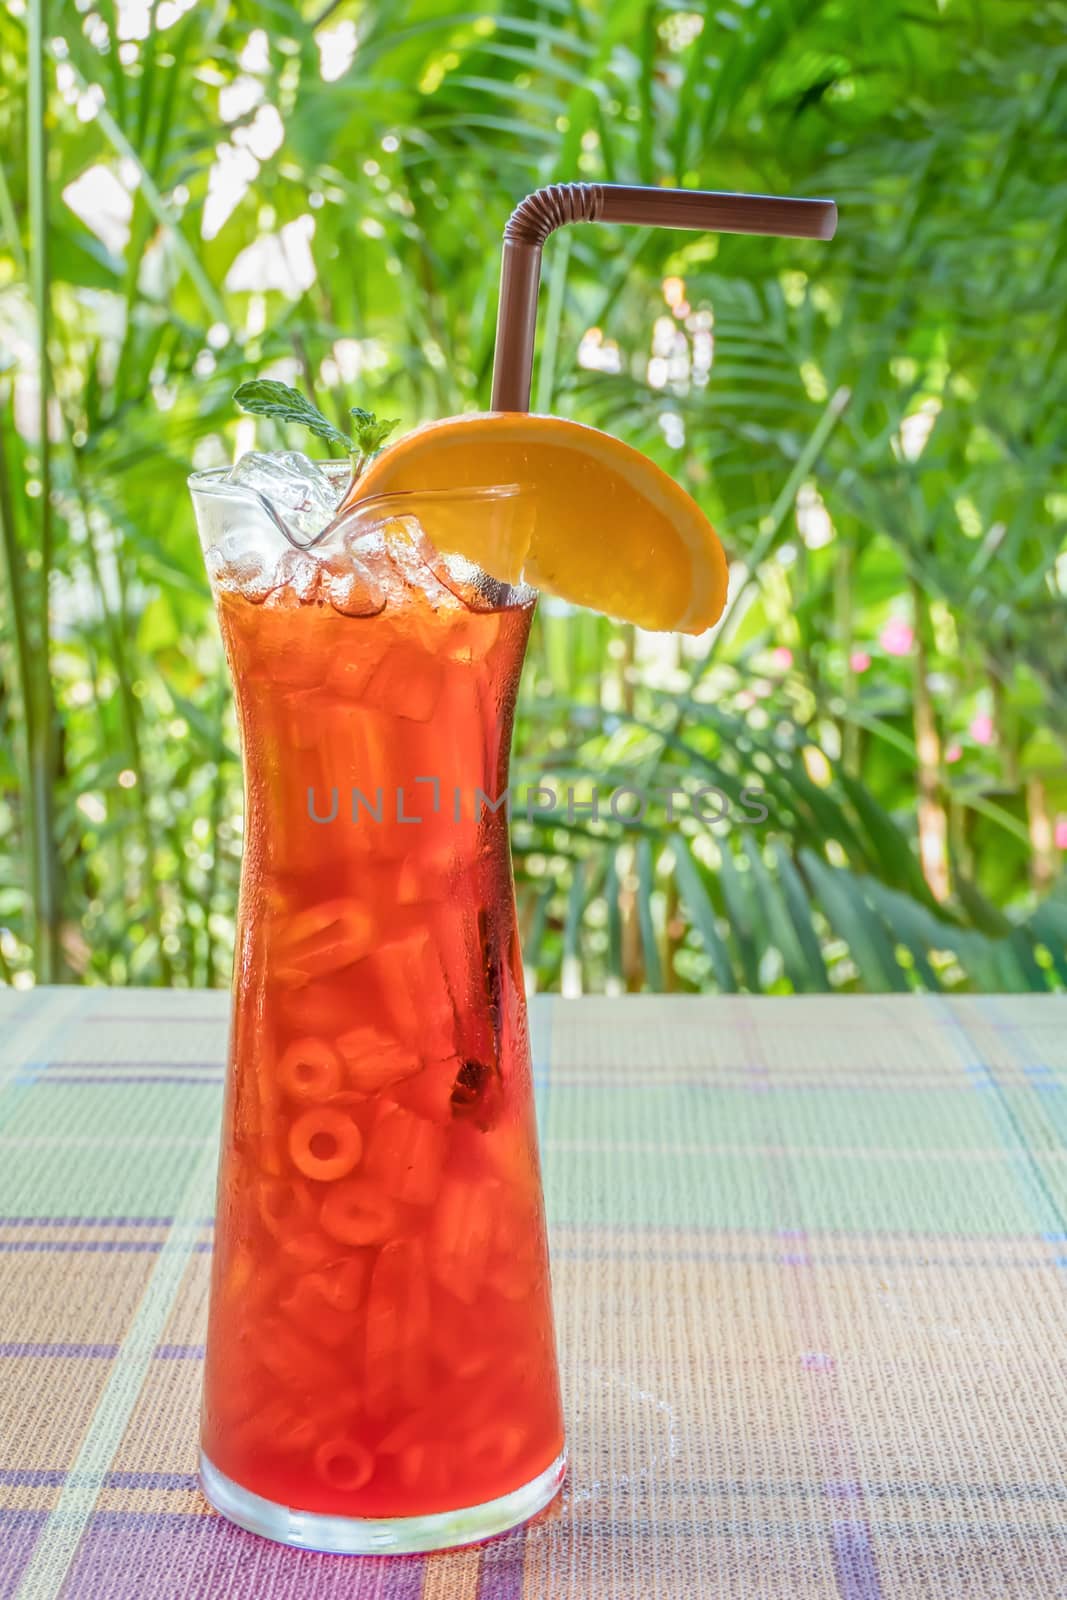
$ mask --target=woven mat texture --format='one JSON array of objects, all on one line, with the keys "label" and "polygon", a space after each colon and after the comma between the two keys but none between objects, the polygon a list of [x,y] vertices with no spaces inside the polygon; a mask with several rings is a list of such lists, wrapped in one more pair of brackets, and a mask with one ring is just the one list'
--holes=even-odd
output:
[{"label": "woven mat texture", "polygon": [[482,1547],[447,1556],[357,1559],[288,1551],[225,1524],[201,1500],[193,1473],[227,999],[217,992],[0,990],[0,1600],[612,1600],[1041,1600],[1067,1597],[1067,1160],[1067,1001],[1059,998],[536,999],[531,1017],[572,1471],[564,1496],[534,1525]]}]

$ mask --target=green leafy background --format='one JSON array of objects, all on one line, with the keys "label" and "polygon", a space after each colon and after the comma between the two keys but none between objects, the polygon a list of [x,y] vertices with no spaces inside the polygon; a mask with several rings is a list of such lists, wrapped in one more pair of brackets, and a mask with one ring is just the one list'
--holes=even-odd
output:
[{"label": "green leafy background", "polygon": [[[321,5],[8,1],[0,17],[0,578],[0,979],[218,985],[228,976],[240,846],[240,783],[230,699],[184,481],[191,464],[222,463],[247,444],[229,396],[254,371],[301,384],[342,428],[352,402],[411,422],[487,404],[501,227],[515,200],[544,182],[583,179],[835,196],[842,221],[833,245],[592,228],[566,230],[547,249],[534,406],[609,428],[654,457],[699,498],[735,560],[727,621],[695,646],[544,604],[535,626],[516,730],[516,779],[724,790],[735,824],[699,822],[684,795],[629,824],[575,812],[514,823],[520,910],[530,976],[544,987],[751,991],[1062,988],[1067,981],[1065,540],[1067,7],[1058,0],[768,0],[677,6],[645,0],[519,0],[461,9],[431,0]],[[766,821],[739,823],[744,787],[765,792]],[[260,447],[283,444],[275,424],[257,423]]]}]

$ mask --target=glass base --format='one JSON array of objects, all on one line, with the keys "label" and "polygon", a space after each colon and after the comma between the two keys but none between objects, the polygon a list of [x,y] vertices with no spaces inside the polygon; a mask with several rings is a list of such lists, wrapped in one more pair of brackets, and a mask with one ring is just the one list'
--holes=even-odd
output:
[{"label": "glass base", "polygon": [[206,1498],[218,1512],[244,1529],[286,1545],[325,1552],[347,1554],[396,1554],[437,1551],[473,1544],[516,1527],[544,1508],[558,1492],[566,1473],[566,1447],[548,1468],[524,1485],[508,1494],[475,1506],[421,1516],[361,1519],[312,1513],[275,1503],[244,1488],[220,1472],[202,1451],[200,1457],[200,1481]]}]

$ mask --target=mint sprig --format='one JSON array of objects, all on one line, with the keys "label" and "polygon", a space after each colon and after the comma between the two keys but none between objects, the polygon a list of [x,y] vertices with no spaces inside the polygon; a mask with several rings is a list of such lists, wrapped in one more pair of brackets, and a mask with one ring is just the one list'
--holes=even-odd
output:
[{"label": "mint sprig", "polygon": [[365,458],[377,453],[398,424],[399,419],[389,419],[378,421],[374,413],[354,406],[349,412],[354,421],[354,430],[359,450]]},{"label": "mint sprig", "polygon": [[280,381],[268,379],[255,379],[242,383],[235,391],[233,397],[237,404],[247,412],[271,417],[283,423],[294,423],[307,428],[315,435],[330,442],[342,444],[351,451],[354,447],[352,440],[328,420],[315,405],[295,389]]},{"label": "mint sprig", "polygon": [[398,424],[399,419],[378,421],[374,413],[358,407],[351,408],[354,425],[354,439],[336,427],[299,391],[278,380],[259,378],[243,382],[234,392],[233,399],[246,412],[270,417],[283,423],[292,423],[306,428],[315,435],[329,442],[343,445],[351,456],[353,482]]}]

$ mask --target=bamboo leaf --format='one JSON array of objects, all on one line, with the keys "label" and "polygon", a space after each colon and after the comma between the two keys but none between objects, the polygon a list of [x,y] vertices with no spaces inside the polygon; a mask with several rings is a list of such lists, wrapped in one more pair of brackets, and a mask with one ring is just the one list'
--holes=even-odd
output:
[{"label": "bamboo leaf", "polygon": [[841,784],[858,815],[872,847],[871,857],[884,881],[913,896],[915,900],[933,910],[936,905],[916,857],[902,833],[865,784],[843,772],[840,778]]},{"label": "bamboo leaf", "polygon": [[1050,899],[1038,907],[1027,920],[1027,927],[1034,938],[1047,948],[1060,981],[1067,987],[1067,905]]},{"label": "bamboo leaf", "polygon": [[654,883],[654,876],[651,845],[648,837],[641,837],[636,846],[636,860],[638,875],[638,893],[637,902],[646,977],[648,986],[654,993],[663,990],[663,977],[652,909],[652,898]]},{"label": "bamboo leaf", "polygon": [[727,842],[720,841],[718,881],[723,897],[731,938],[739,954],[745,986],[754,994],[760,988],[759,955],[756,941],[752,907],[750,903],[748,886],[739,872]]},{"label": "bamboo leaf", "polygon": [[772,847],[777,869],[779,883],[802,956],[806,980],[804,987],[817,992],[829,992],[830,983],[818,938],[812,920],[811,908],[801,878],[784,846],[776,842]]},{"label": "bamboo leaf", "polygon": [[816,988],[827,988],[824,973],[820,982],[819,964],[810,968],[783,898],[764,861],[758,844],[747,831],[742,840],[758,903],[762,908],[767,943],[779,951],[787,975],[797,991],[804,991],[813,981]]},{"label": "bamboo leaf", "polygon": [[[1067,298],[1067,257],[1057,244],[1060,100],[1067,50],[1057,6],[873,6],[871,26],[843,43],[838,17],[815,0],[694,10],[635,0],[546,0],[483,12],[437,0],[370,0],[358,10],[358,48],[333,78],[342,9],[320,0],[310,21],[291,0],[250,9],[194,5],[164,28],[152,6],[146,38],[120,41],[110,6],[63,30],[39,0],[21,18],[0,7],[0,321],[11,336],[0,382],[4,601],[0,623],[0,852],[7,973],[20,984],[46,969],[61,926],[79,980],[224,981],[231,961],[242,803],[231,698],[219,705],[220,647],[185,485],[191,467],[230,462],[241,429],[230,395],[251,370],[299,384],[337,433],[350,431],[344,387],[351,372],[369,409],[403,392],[406,421],[476,411],[488,401],[501,227],[519,198],[548,182],[574,179],[835,195],[843,221],[834,244],[602,227],[570,228],[546,250],[537,404],[619,434],[685,486],[720,531],[731,560],[730,613],[713,637],[680,644],[541,603],[516,714],[516,769],[679,791],[677,817],[655,798],[640,825],[514,819],[515,863],[531,981],[568,983],[590,989],[622,980],[624,947],[614,852],[640,846],[632,932],[659,931],[659,981],[733,988],[909,987],[1067,989],[1056,833],[1067,806],[1056,750],[1067,748],[1063,490],[1067,347],[1053,313]],[[952,900],[933,905],[913,838],[918,778],[915,648],[899,641],[918,597],[929,620],[922,669],[940,750]],[[723,872],[707,867],[693,796],[699,784],[721,788],[738,827],[744,789],[759,789],[774,838],[745,829]],[[608,512],[588,526],[591,572],[611,559]],[[682,834],[687,849],[668,884],[652,877]],[[78,803],[93,795],[108,815],[95,823]]]},{"label": "bamboo leaf", "polygon": [[846,941],[865,988],[871,992],[907,992],[909,988],[906,977],[895,958],[891,943],[879,918],[873,914],[857,890],[849,873],[842,869],[831,869],[810,850],[801,852],[801,861],[832,925]]},{"label": "bamboo leaf", "polygon": [[737,993],[737,987],[728,953],[716,926],[715,914],[699,870],[691,854],[688,843],[680,834],[672,842],[679,891],[693,926],[699,934],[711,963],[717,986],[722,993]]},{"label": "bamboo leaf", "polygon": [[577,993],[581,990],[582,967],[581,962],[581,927],[585,909],[586,876],[583,863],[575,863],[571,879],[563,938],[563,968],[564,992]]},{"label": "bamboo leaf", "polygon": [[612,849],[608,854],[605,876],[604,891],[607,907],[608,943],[608,972],[620,987],[624,985],[624,977],[621,909],[619,899],[619,881],[615,853]]},{"label": "bamboo leaf", "polygon": [[865,880],[865,897],[876,913],[881,915],[897,943],[905,946],[912,955],[918,975],[926,989],[932,992],[939,992],[943,986],[929,960],[929,952],[932,947],[946,948],[952,941],[952,932],[946,928],[942,937],[931,940],[930,931],[935,919],[927,915],[922,905],[874,880]]}]

